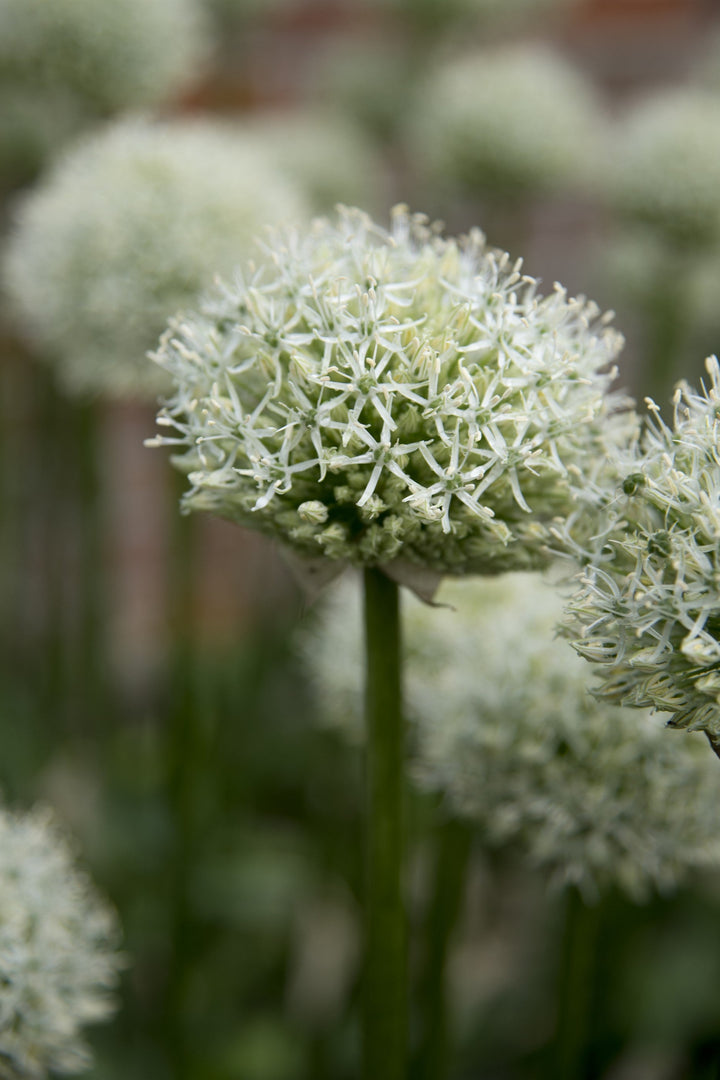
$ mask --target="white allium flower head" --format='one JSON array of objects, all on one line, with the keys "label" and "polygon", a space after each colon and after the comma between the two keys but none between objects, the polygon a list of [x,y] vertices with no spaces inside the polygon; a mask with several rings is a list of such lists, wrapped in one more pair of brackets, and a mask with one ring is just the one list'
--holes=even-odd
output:
[{"label": "white allium flower head", "polygon": [[716,241],[720,235],[720,96],[692,87],[684,87],[662,92],[643,100],[630,109],[617,128],[611,152],[606,155],[607,167],[601,175],[606,186],[607,196],[621,212],[631,217],[655,225],[675,241],[689,242],[698,246]]},{"label": "white allium flower head", "polygon": [[604,117],[587,82],[564,58],[542,45],[515,44],[491,51],[481,50],[447,61],[430,72],[413,111],[409,131],[409,145],[422,169],[442,180],[448,177],[474,191],[495,192],[504,198],[579,184],[593,156]]},{"label": "white allium flower head", "polygon": [[64,157],[48,177],[20,204],[6,259],[6,288],[23,330],[56,364],[57,375],[68,392],[153,397],[168,384],[159,368],[146,359],[169,315],[195,300],[217,271],[229,272],[246,253],[253,235],[265,223],[304,215],[305,202],[292,183],[266,159],[254,141],[220,125],[199,121],[153,122],[132,117],[83,142]]},{"label": "white allium flower head", "polygon": [[618,494],[616,526],[607,539],[613,560],[586,570],[579,593],[571,602],[569,632],[579,654],[602,666],[599,694],[608,701],[671,712],[670,726],[706,732],[714,746],[720,750],[720,508],[720,366],[714,356],[707,361],[709,384],[699,393],[681,382],[674,397],[675,415],[672,429],[663,421],[655,404],[648,401],[651,414],[640,446],[617,467],[624,480]]},{"label": "white allium flower head", "polygon": [[377,566],[400,559],[443,573],[494,572],[546,563],[550,521],[571,514],[605,455],[603,442],[613,434],[610,366],[622,343],[592,302],[569,299],[560,285],[546,298],[506,254],[488,250],[479,231],[457,240],[443,239],[424,219],[398,207],[389,233],[360,211],[341,208],[336,221],[317,219],[309,229],[271,233],[263,268],[218,289],[197,313],[172,323],[155,358],[175,378],[176,392],[158,418],[172,436],[151,441],[186,448],[176,464],[190,473],[186,509],[209,510],[277,537],[301,554]]},{"label": "white allium flower head", "polygon": [[42,1080],[49,1072],[76,1073],[87,1067],[92,1057],[80,1033],[83,1026],[106,1018],[116,1009],[111,996],[124,960],[117,950],[119,931],[114,912],[98,895],[86,874],[77,868],[71,845],[46,811],[17,814],[0,810],[0,1076],[9,1080]]},{"label": "white allium flower head", "polygon": [[9,158],[24,158],[32,165],[39,164],[46,153],[76,131],[119,110],[149,105],[168,99],[196,75],[208,52],[207,23],[194,0],[0,0],[0,162],[7,164]]},{"label": "white allium flower head", "polygon": [[360,128],[339,110],[321,109],[299,109],[261,116],[248,128],[258,141],[261,153],[271,156],[278,166],[301,189],[315,211],[325,213],[339,202],[375,205],[383,202],[383,164],[375,148]]},{"label": "white allium flower head", "polygon": [[[547,875],[554,886],[577,885],[589,899],[613,885],[637,899],[680,883],[692,868],[719,862],[720,769],[704,740],[685,739],[674,745],[656,718],[595,701],[588,691],[589,668],[553,633],[563,602],[546,580],[534,574],[510,574],[498,578],[444,583],[438,597],[453,607],[431,608],[406,594],[403,602],[407,711],[411,726],[412,774],[422,787],[445,794],[448,809],[478,826],[487,843],[509,847]],[[304,652],[317,685],[323,721],[362,739],[361,602],[355,582],[347,581],[331,594],[323,618],[304,642]]]}]

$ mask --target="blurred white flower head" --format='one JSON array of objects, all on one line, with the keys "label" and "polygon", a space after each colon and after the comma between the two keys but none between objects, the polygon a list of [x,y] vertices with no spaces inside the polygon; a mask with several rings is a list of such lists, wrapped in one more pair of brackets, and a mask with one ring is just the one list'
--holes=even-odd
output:
[{"label": "blurred white flower head", "polygon": [[[704,740],[670,738],[657,718],[595,701],[588,691],[589,669],[553,631],[562,611],[562,600],[544,579],[532,574],[512,574],[497,578],[443,583],[438,599],[454,607],[431,608],[405,593],[404,627],[407,710],[411,723],[412,771],[421,787],[444,794],[448,810],[476,824],[487,844],[508,847],[548,876],[553,886],[576,885],[588,899],[615,885],[637,900],[681,882],[692,868],[719,864],[720,850],[716,827],[720,808],[720,770]],[[328,596],[329,604],[302,647],[320,695],[322,721],[362,738],[361,593],[350,580]]]},{"label": "blurred white flower head", "polygon": [[639,447],[618,464],[618,474],[624,477],[617,501],[618,519],[608,538],[613,560],[587,570],[579,591],[571,603],[569,632],[577,652],[602,667],[599,694],[608,701],[671,712],[670,726],[706,732],[715,746],[720,748],[720,557],[717,540],[720,533],[720,455],[718,448],[720,413],[720,366],[714,356],[707,361],[708,383],[699,394],[684,382],[676,389],[674,426],[667,426],[653,402],[648,402],[651,414]]},{"label": "blurred white flower head", "polygon": [[551,521],[573,514],[604,457],[604,440],[613,437],[612,363],[622,343],[592,302],[570,299],[559,285],[547,298],[506,254],[487,249],[479,231],[457,240],[443,239],[423,218],[399,207],[389,233],[359,211],[342,209],[336,221],[318,220],[308,229],[272,233],[262,269],[219,288],[197,313],[172,323],[155,358],[175,379],[176,392],[158,418],[171,437],[154,441],[186,448],[176,463],[190,474],[185,508],[211,511],[273,535],[302,554],[376,566],[400,559],[443,573],[494,572],[546,563]]},{"label": "blurred white flower head", "polygon": [[39,810],[17,815],[3,809],[0,813],[0,1075],[8,1080],[41,1080],[50,1072],[75,1073],[87,1068],[92,1057],[80,1034],[82,1026],[107,1018],[116,1008],[111,996],[124,960],[117,950],[119,932],[114,912],[98,895],[86,874],[76,867],[72,847],[47,812]]},{"label": "blurred white flower head", "polygon": [[228,272],[247,255],[253,236],[265,223],[304,215],[305,203],[293,184],[264,156],[256,143],[227,127],[205,122],[182,121],[159,123],[133,118],[119,123],[75,147],[18,207],[15,231],[10,238],[5,267],[6,289],[23,331],[55,364],[60,383],[71,393],[151,398],[168,385],[159,368],[147,360],[146,353],[155,343],[170,314],[193,302],[218,271]]},{"label": "blurred white flower head", "polygon": [[337,203],[360,203],[371,206],[383,204],[383,164],[373,144],[358,125],[340,111],[341,110],[319,109],[296,109],[289,112],[260,114],[257,120],[247,126],[248,133],[258,140],[259,153],[270,156],[277,165],[303,192],[315,212],[331,211]]},{"label": "blurred white flower head", "polygon": [[581,182],[594,156],[604,118],[588,82],[563,57],[544,46],[523,44],[472,53],[448,60],[429,73],[411,118],[408,136],[410,148],[422,171],[442,182],[449,178],[472,192],[494,194],[505,199],[532,193],[571,187]]},{"label": "blurred white flower head", "polygon": [[605,185],[607,198],[625,215],[654,225],[675,242],[704,246],[720,238],[720,96],[692,87],[684,87],[659,93],[636,104],[619,123],[605,159],[607,165],[598,175]]},{"label": "blurred white flower head", "polygon": [[5,166],[37,168],[47,153],[75,132],[122,109],[150,105],[172,97],[197,74],[208,53],[207,27],[200,5],[190,0],[0,0],[0,162]]}]

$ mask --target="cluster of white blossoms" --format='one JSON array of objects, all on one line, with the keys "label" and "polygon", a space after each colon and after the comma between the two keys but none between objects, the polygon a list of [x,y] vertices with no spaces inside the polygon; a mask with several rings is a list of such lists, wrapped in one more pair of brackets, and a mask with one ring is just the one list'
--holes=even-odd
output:
[{"label": "cluster of white blossoms", "polygon": [[98,895],[86,874],[76,868],[74,852],[48,813],[40,810],[17,815],[5,810],[0,811],[0,1076],[7,1080],[42,1080],[49,1072],[77,1073],[90,1064],[90,1053],[80,1034],[83,1025],[107,1018],[115,1009],[111,994],[124,960],[117,950],[119,932],[114,912]]},{"label": "cluster of white blossoms", "polygon": [[18,208],[15,230],[10,238],[5,263],[6,290],[22,330],[55,364],[60,383],[71,393],[153,397],[168,384],[159,368],[146,358],[171,314],[192,302],[218,271],[228,272],[250,251],[251,239],[262,223],[306,215],[305,201],[296,188],[261,151],[254,140],[221,125],[189,121],[158,123],[136,118],[121,121],[72,150]]},{"label": "cluster of white blossoms", "polygon": [[606,189],[606,196],[624,214],[660,228],[672,241],[700,246],[717,241],[720,236],[720,154],[717,149],[720,139],[720,96],[691,87],[664,91],[642,101],[629,111],[614,133],[612,151],[605,156],[606,168],[598,174]]},{"label": "cluster of white blossoms", "polygon": [[[562,611],[562,600],[544,579],[534,574],[513,574],[491,579],[443,583],[438,598],[453,607],[431,608],[404,593],[404,634],[407,710],[411,726],[411,771],[420,786],[444,794],[449,810],[475,823],[488,845],[508,847],[546,874],[554,886],[576,885],[588,899],[614,884],[639,900],[652,890],[674,887],[695,867],[720,863],[717,823],[720,806],[720,771],[704,739],[685,738],[675,745],[656,718],[595,701],[588,691],[589,668],[553,631]],[[349,580],[329,596],[329,603],[304,643],[304,652],[318,689],[323,723],[343,729],[352,737],[362,740],[361,591]]]},{"label": "cluster of white blossoms", "polygon": [[422,170],[441,180],[448,177],[474,192],[494,192],[504,198],[579,184],[593,157],[603,117],[588,82],[563,57],[540,45],[513,45],[498,50],[477,52],[447,61],[430,73],[415,105],[408,134],[409,145]]},{"label": "cluster of white blossoms", "polygon": [[260,153],[272,157],[279,169],[290,177],[301,189],[314,211],[320,213],[328,212],[338,203],[360,203],[366,206],[375,206],[383,202],[383,164],[373,144],[358,125],[337,110],[319,109],[297,109],[289,112],[262,114],[255,123],[248,125],[248,130],[258,141]]},{"label": "cluster of white blossoms", "polygon": [[0,162],[38,166],[49,150],[86,125],[122,109],[148,105],[171,97],[196,75],[208,52],[207,23],[196,0],[27,0],[0,0]]},{"label": "cluster of white blossoms", "polygon": [[673,428],[664,423],[655,404],[648,402],[651,412],[640,446],[617,464],[623,478],[615,527],[606,540],[612,550],[612,560],[601,567],[587,568],[581,589],[570,605],[571,618],[568,631],[579,654],[602,667],[599,694],[604,700],[671,712],[670,726],[706,732],[714,746],[720,747],[720,528],[720,366],[715,356],[708,360],[709,386],[698,393],[683,383],[676,390]]},{"label": "cluster of white blossoms", "polygon": [[277,537],[301,554],[377,566],[401,559],[442,573],[491,572],[545,564],[552,523],[573,513],[605,458],[605,442],[614,436],[614,396],[607,393],[621,340],[591,302],[569,298],[559,285],[547,298],[506,254],[488,250],[479,231],[457,241],[445,238],[400,206],[388,233],[359,211],[342,209],[336,221],[317,219],[307,231],[289,230],[272,235],[261,269],[216,290],[197,313],[172,323],[155,358],[176,382],[176,392],[158,417],[170,435],[152,441],[186,449],[174,462],[189,473],[188,510],[208,510]]}]

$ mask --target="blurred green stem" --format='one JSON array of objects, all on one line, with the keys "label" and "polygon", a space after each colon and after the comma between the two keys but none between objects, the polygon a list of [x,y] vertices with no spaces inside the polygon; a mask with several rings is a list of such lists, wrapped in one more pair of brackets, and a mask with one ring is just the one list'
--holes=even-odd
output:
[{"label": "blurred green stem", "polygon": [[404,729],[401,708],[399,587],[376,568],[365,570],[366,701],[368,795],[365,936],[363,1075],[366,1080],[401,1080],[405,1077],[407,1033],[407,921],[403,895],[403,787]]},{"label": "blurred green stem", "polygon": [[434,888],[425,930],[425,961],[420,990],[421,996],[421,1036],[419,1049],[417,1074],[420,1080],[444,1080],[448,1073],[449,1061],[448,1015],[446,972],[449,949],[465,892],[468,866],[472,843],[473,830],[463,823],[451,819],[442,823],[437,832],[437,849]]},{"label": "blurred green stem", "polygon": [[647,369],[645,373],[645,391],[663,407],[670,398],[676,381],[684,374],[682,370],[683,351],[687,330],[685,308],[682,295],[678,295],[678,286],[674,278],[669,277],[663,265],[657,277],[649,319]]},{"label": "blurred green stem", "polygon": [[593,996],[597,938],[599,926],[599,905],[589,906],[585,904],[578,889],[571,886],[566,891],[557,1000],[557,1016],[554,1063],[551,1073],[553,1080],[581,1080],[586,1075],[584,1067],[590,1030],[590,1018]]}]

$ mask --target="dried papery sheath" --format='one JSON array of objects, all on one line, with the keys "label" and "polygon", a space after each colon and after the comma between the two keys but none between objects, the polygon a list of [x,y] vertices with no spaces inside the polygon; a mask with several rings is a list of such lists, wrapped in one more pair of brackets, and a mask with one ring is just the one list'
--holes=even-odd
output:
[{"label": "dried papery sheath", "polygon": [[617,470],[623,478],[616,501],[619,516],[614,530],[607,539],[613,557],[601,567],[589,567],[570,606],[569,634],[578,653],[603,666],[598,694],[605,700],[670,712],[670,726],[705,731],[715,747],[720,744],[720,453],[719,449],[720,371],[716,357],[707,360],[708,382],[699,393],[683,382],[675,393],[673,427],[667,426],[654,402],[648,401],[650,414],[642,441],[635,452],[618,461]]},{"label": "dried papery sheath", "polygon": [[211,511],[274,536],[300,554],[360,565],[381,565],[402,561],[445,573],[490,573],[545,564],[553,525],[577,511],[578,500],[593,498],[595,477],[605,458],[605,442],[615,437],[613,413],[617,400],[607,394],[621,341],[592,302],[569,299],[560,285],[546,297],[507,255],[487,249],[479,231],[457,240],[444,239],[420,217],[398,208],[389,233],[358,210],[342,209],[336,221],[318,220],[306,231],[273,232],[264,248],[262,268],[217,289],[197,312],[172,323],[155,358],[175,381],[176,391],[158,417],[168,435],[153,441],[185,451],[175,462],[190,475],[185,509]]},{"label": "dried papery sheath", "polygon": [[98,895],[87,875],[76,867],[74,851],[47,811],[36,810],[27,814],[15,814],[3,809],[0,813],[0,1076],[5,1080],[41,1080],[49,1074],[82,1072],[92,1059],[81,1033],[82,1026],[105,1019],[116,1009],[111,995],[124,960],[117,950],[119,934],[115,913]]},{"label": "dried papery sheath", "polygon": [[146,360],[170,314],[193,302],[218,271],[229,271],[247,254],[260,223],[304,216],[304,198],[254,141],[229,125],[199,121],[154,122],[134,117],[121,121],[75,147],[18,207],[16,227],[10,240],[5,265],[6,288],[22,331],[54,364],[60,382],[69,393],[153,398],[170,384],[158,367]]},{"label": "dried papery sheath", "polygon": [[[448,606],[432,609],[410,596],[404,597],[405,664],[408,717],[411,721],[411,769],[417,784],[445,795],[446,806],[458,816],[475,823],[488,845],[505,847],[545,873],[554,886],[577,885],[588,900],[615,885],[637,900],[681,883],[695,867],[717,866],[720,859],[717,822],[720,811],[720,770],[704,739],[669,737],[660,718],[594,700],[588,689],[593,673],[554,631],[562,610],[562,599],[539,574],[514,574],[465,582],[444,582],[437,598]],[[358,660],[360,592],[349,579],[328,596],[326,609],[301,646],[319,696],[322,722],[345,731],[353,740],[362,741],[361,665]]]}]

